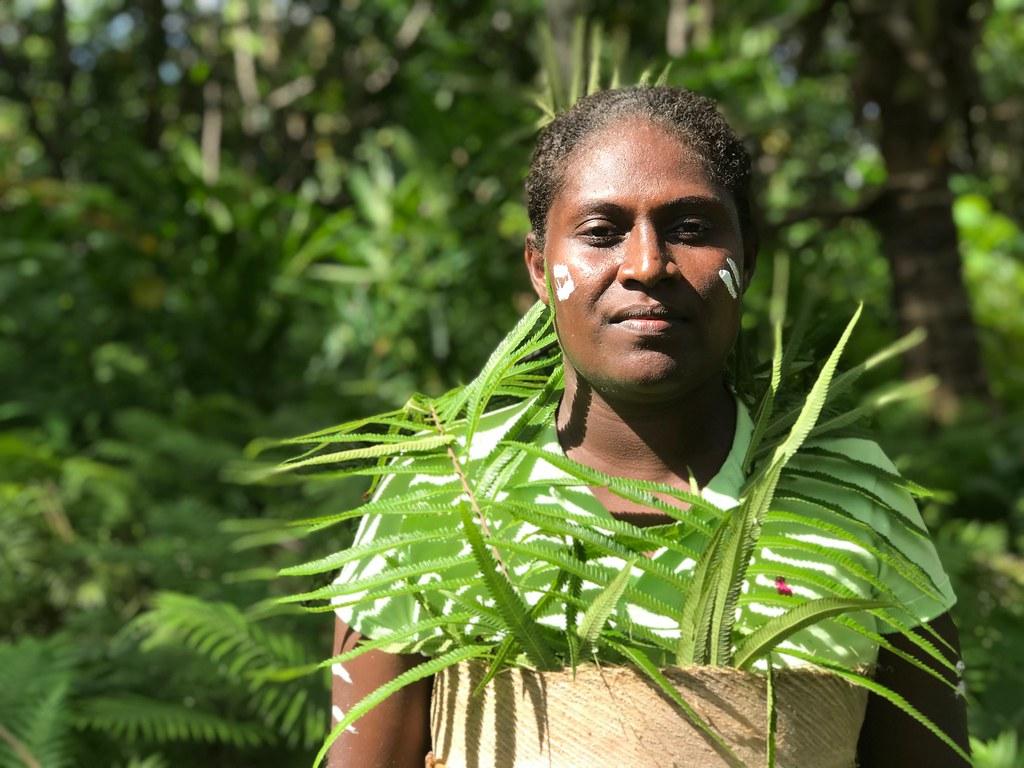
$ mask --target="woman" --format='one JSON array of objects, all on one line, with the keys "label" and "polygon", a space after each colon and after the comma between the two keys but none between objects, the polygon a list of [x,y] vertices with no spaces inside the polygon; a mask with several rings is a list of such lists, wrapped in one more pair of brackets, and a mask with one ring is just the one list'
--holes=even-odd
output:
[{"label": "woman", "polygon": [[[754,272],[757,248],[749,201],[750,160],[742,145],[709,100],[678,88],[644,87],[594,93],[554,120],[540,136],[526,185],[532,230],[526,239],[525,262],[538,299],[553,306],[564,361],[565,384],[552,431],[553,448],[582,464],[610,474],[660,482],[685,490],[695,481],[707,498],[738,496],[739,465],[750,437],[750,419],[725,381],[726,360],[740,327],[740,299]],[[402,690],[358,722],[334,744],[330,759],[335,766],[420,766],[429,750],[429,680]],[[866,766],[952,766],[964,763],[934,736],[882,700],[871,699],[860,736],[860,763]],[[893,634],[893,648],[878,653],[875,679],[902,694],[966,749],[963,700],[907,659],[907,655],[933,666],[910,641]],[[411,654],[371,652],[335,671],[333,691],[336,718],[370,691],[422,660]],[[908,553],[940,585],[941,601],[908,596],[917,616],[955,648],[956,631],[946,612],[955,599],[929,542]],[[642,526],[671,523],[663,513],[595,488],[584,492],[613,516]],[[335,654],[355,646],[361,635],[387,623],[378,616],[339,611]],[[872,443],[852,441],[842,449],[862,454],[866,462],[892,468]],[[836,633],[825,640],[826,652],[846,654],[857,640]],[[364,541],[382,533],[364,523],[359,538]],[[877,647],[854,649],[870,663]],[[903,512],[920,520],[914,508]],[[775,588],[790,590],[783,579]]]}]

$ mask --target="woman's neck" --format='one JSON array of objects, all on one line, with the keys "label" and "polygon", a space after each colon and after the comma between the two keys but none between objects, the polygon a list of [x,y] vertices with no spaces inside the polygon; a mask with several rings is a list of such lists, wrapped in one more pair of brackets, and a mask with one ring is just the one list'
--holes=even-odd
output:
[{"label": "woman's neck", "polygon": [[736,400],[720,377],[676,398],[643,402],[629,401],[604,394],[577,375],[570,365],[566,365],[565,390],[557,416],[558,437],[565,453],[574,460],[610,474],[666,483],[681,488],[688,488],[691,471],[700,486],[705,485],[722,467],[732,445],[736,423]]}]

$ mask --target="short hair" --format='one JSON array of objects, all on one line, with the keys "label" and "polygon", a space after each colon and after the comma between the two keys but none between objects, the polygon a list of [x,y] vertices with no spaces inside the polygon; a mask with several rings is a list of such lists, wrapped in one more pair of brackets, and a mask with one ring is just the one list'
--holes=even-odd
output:
[{"label": "short hair", "polygon": [[542,129],[535,147],[525,185],[529,220],[539,247],[543,247],[549,210],[563,183],[565,171],[572,153],[591,135],[619,121],[640,117],[664,128],[677,136],[699,159],[712,180],[731,192],[736,207],[745,248],[756,247],[756,231],[754,225],[750,191],[751,159],[742,142],[718,110],[714,100],[683,88],[666,86],[635,86],[596,92],[581,99]]}]

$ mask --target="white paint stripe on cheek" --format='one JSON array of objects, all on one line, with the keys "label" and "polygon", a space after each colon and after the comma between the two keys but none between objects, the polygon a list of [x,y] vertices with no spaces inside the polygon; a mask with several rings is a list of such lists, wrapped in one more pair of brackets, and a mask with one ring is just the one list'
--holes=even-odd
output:
[{"label": "white paint stripe on cheek", "polygon": [[567,266],[563,264],[555,264],[552,269],[552,274],[555,282],[556,296],[560,301],[564,301],[570,297],[575,289],[575,285]]},{"label": "white paint stripe on cheek", "polygon": [[738,298],[738,293],[731,273],[725,269],[720,269],[718,273],[731,296],[734,300]]},{"label": "white paint stripe on cheek", "polygon": [[742,282],[739,270],[735,262],[731,257],[727,257],[726,260],[729,268],[734,278],[735,282],[737,286],[741,286]]},{"label": "white paint stripe on cheek", "polygon": [[331,668],[333,675],[339,678],[344,682],[350,684],[352,683],[352,678],[346,669],[339,663],[334,663]]},{"label": "white paint stripe on cheek", "polygon": [[[332,718],[335,723],[339,722],[343,719],[344,715],[343,711],[335,704],[332,708]],[[357,729],[354,726],[350,725],[346,728],[346,732],[354,733],[358,733]]]}]

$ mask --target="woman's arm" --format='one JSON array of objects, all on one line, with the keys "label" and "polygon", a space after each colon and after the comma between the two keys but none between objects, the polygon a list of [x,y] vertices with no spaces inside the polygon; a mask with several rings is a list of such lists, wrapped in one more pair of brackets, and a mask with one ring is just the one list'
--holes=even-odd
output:
[{"label": "woman's arm", "polygon": [[[885,700],[871,694],[858,746],[859,764],[868,768],[899,768],[916,765],[932,768],[964,768],[967,764],[945,744],[910,717]],[[886,649],[880,649],[875,680],[905,697],[910,703],[929,718],[967,753],[969,749],[964,698],[934,678]],[[959,681],[958,676],[947,668],[941,667],[902,635],[889,635],[892,644],[938,671],[955,686]],[[955,650],[953,663],[960,661],[959,635],[947,612],[928,624]],[[936,643],[947,655],[949,650]]]},{"label": "woman's arm", "polygon": [[[355,732],[346,731],[333,744],[329,754],[328,768],[423,768],[426,756],[430,749],[429,719],[432,678],[428,678],[402,689],[358,720],[354,726]],[[370,651],[356,659],[332,670],[332,728],[336,723],[339,710],[343,713],[376,688],[423,661],[423,657],[416,655],[400,655]],[[349,650],[359,642],[360,635],[336,618],[334,656]]]}]

